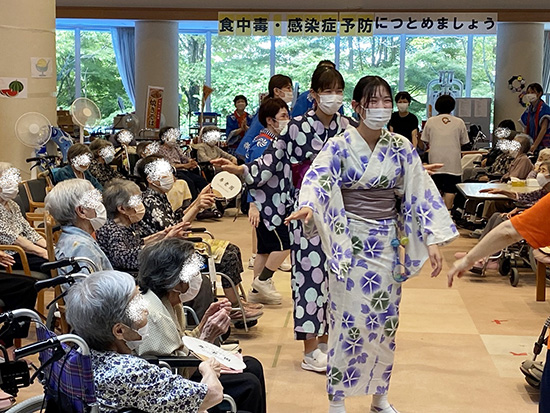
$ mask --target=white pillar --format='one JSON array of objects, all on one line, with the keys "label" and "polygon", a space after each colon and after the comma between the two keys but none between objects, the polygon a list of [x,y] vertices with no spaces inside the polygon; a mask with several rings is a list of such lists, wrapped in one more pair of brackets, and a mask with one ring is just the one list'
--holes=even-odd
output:
[{"label": "white pillar", "polygon": [[518,102],[518,93],[513,92],[509,89],[508,82],[511,77],[521,75],[525,80],[527,85],[534,82],[541,83],[544,52],[544,23],[498,23],[495,90],[495,115],[494,122],[495,126],[504,119],[513,119],[516,123],[516,127],[521,128],[518,120],[525,109]]},{"label": "white pillar", "polygon": [[[11,163],[22,170],[22,177],[27,180],[30,176],[29,166],[24,160],[31,156],[33,149],[22,144],[15,136],[14,129],[17,119],[23,114],[29,112],[38,112],[46,116],[51,123],[56,125],[56,79],[55,60],[56,56],[55,41],[55,0],[20,0],[16,1],[6,0],[0,0],[0,57],[0,77],[27,78],[27,98],[8,98],[0,97],[0,161],[6,161]],[[53,66],[53,75],[49,78],[31,78],[31,57],[40,57],[47,58]]]},{"label": "white pillar", "polygon": [[159,86],[164,88],[162,107],[162,113],[166,120],[166,126],[179,127],[178,118],[178,98],[179,94],[178,75],[178,23],[167,21],[137,21],[135,28],[136,56],[136,113],[140,120],[141,127],[143,127],[146,107],[147,90],[148,86]]}]

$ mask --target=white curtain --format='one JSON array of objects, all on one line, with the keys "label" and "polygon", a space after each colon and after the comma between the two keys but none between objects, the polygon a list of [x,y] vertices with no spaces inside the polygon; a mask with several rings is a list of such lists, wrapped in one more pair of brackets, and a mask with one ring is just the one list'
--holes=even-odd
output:
[{"label": "white curtain", "polygon": [[128,96],[134,107],[135,107],[135,31],[133,27],[121,27],[119,28],[113,28],[111,31],[114,51],[118,68],[123,84]]},{"label": "white curtain", "polygon": [[550,94],[550,31],[545,31],[544,36],[544,43],[543,64],[542,85],[544,93]]}]

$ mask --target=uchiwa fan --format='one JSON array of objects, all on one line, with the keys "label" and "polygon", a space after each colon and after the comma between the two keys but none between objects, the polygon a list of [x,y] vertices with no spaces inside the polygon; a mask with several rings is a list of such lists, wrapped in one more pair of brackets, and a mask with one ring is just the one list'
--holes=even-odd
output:
[{"label": "uchiwa fan", "polygon": [[43,114],[36,112],[28,112],[19,117],[15,124],[15,134],[19,141],[26,146],[37,149],[43,147],[50,140],[52,133],[52,129],[51,124],[47,118]]},{"label": "uchiwa fan", "polygon": [[101,119],[101,113],[98,107],[94,102],[87,98],[77,98],[72,104],[70,108],[70,113],[72,117],[74,122],[79,125],[80,133],[80,143],[84,143],[84,127],[93,127],[97,125]]}]

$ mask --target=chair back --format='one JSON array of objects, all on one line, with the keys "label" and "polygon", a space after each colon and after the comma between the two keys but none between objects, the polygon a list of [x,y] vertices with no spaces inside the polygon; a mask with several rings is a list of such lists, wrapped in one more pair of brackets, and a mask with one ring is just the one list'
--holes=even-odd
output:
[{"label": "chair back", "polygon": [[51,186],[48,181],[44,176],[43,178],[31,179],[32,180],[23,181],[24,188],[29,202],[29,212],[34,212],[35,209],[40,208],[44,208],[44,203],[46,195],[48,190]]}]

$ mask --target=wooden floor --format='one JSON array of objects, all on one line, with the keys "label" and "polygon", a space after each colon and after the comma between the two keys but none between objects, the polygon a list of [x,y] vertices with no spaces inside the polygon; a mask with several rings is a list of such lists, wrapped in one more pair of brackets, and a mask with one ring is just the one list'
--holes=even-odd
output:
[{"label": "wooden floor", "polygon": [[[534,272],[525,269],[517,288],[511,287],[507,278],[491,271],[485,279],[471,273],[458,281],[452,289],[446,287],[446,270],[453,261],[455,252],[467,250],[477,242],[464,232],[460,238],[443,248],[444,269],[439,278],[432,279],[426,266],[420,276],[405,282],[402,302],[394,371],[390,387],[389,400],[401,413],[478,412],[537,412],[538,393],[527,385],[519,369],[521,362],[531,356],[532,348],[545,320],[550,314],[550,304],[546,302],[535,302]],[[264,315],[256,326],[247,333],[239,330],[235,335],[240,340],[244,353],[257,357],[263,364],[266,373],[268,412],[273,413],[311,413],[326,412],[328,408],[324,375],[305,371],[300,368],[302,344],[293,339],[292,307],[290,285],[290,273],[278,272],[274,275],[276,286],[283,296],[283,305],[266,307]],[[246,217],[241,216],[234,222],[230,209],[221,221],[199,223],[212,231],[217,238],[227,239],[241,247],[245,268],[251,253],[251,232]],[[369,412],[370,396],[349,399],[346,404],[348,413]],[[41,389],[36,385],[21,392],[19,401],[38,393]],[[247,269],[243,275],[245,287],[249,287],[252,280],[252,271]]]}]

